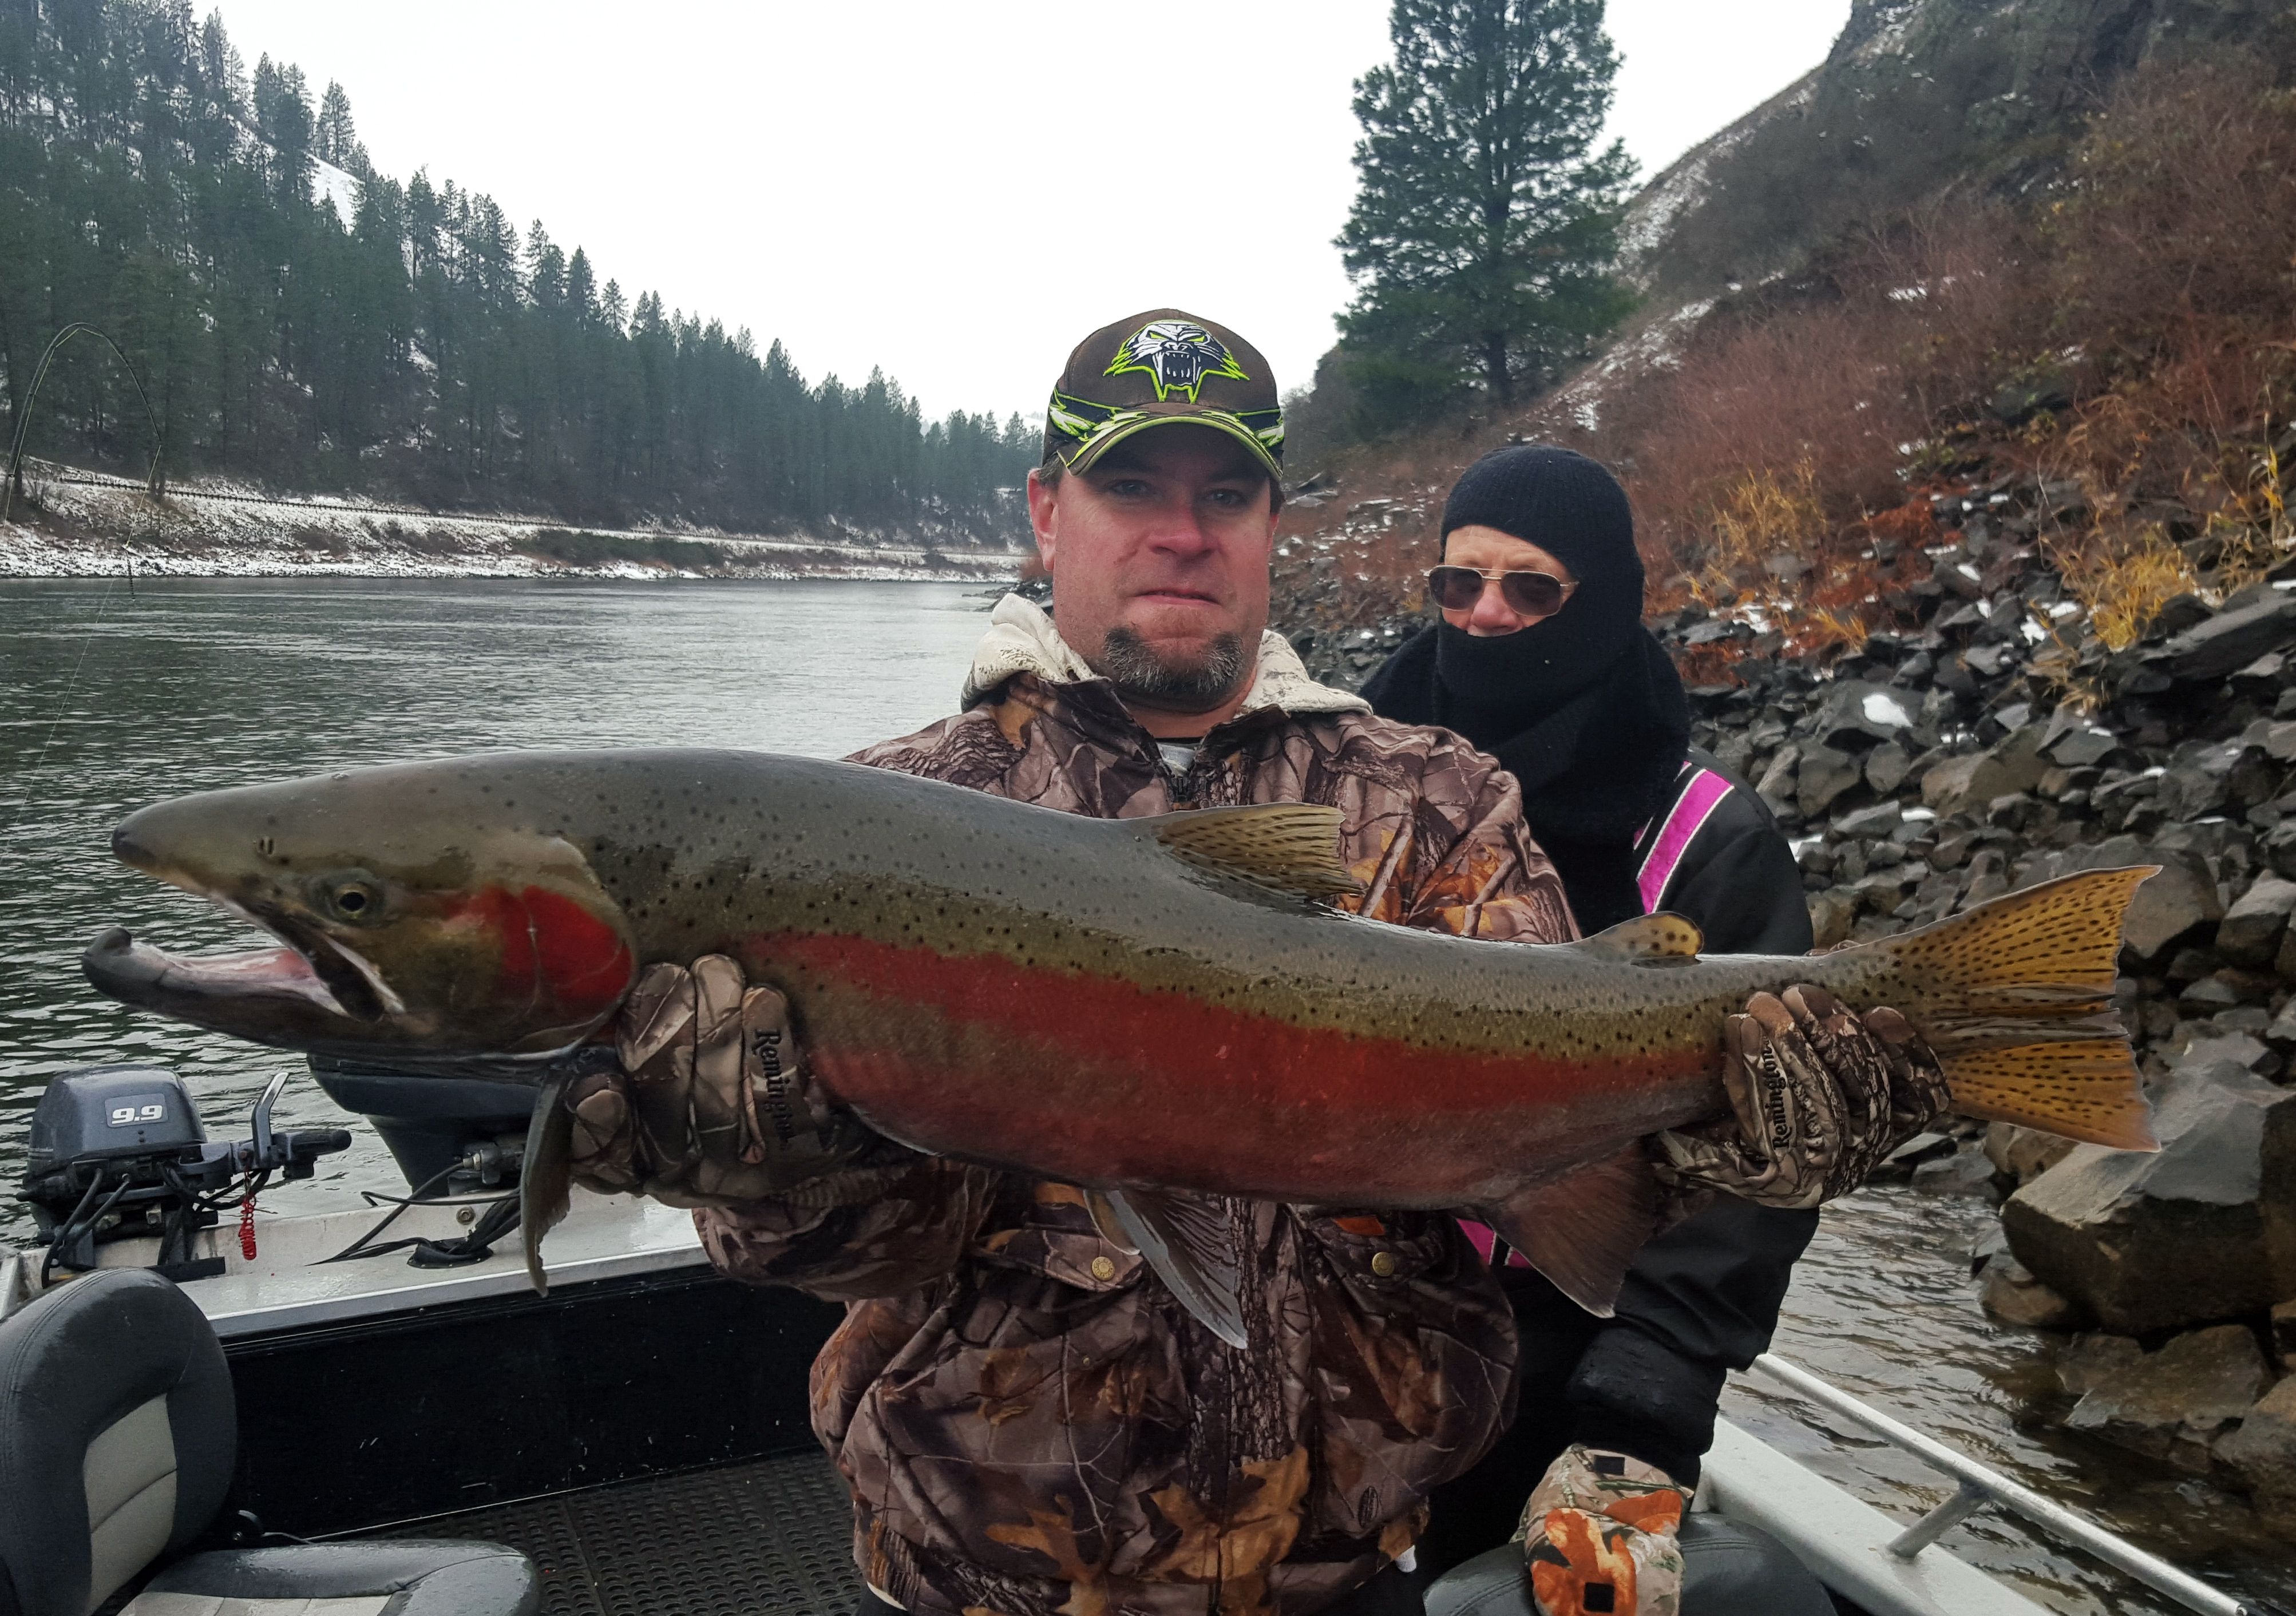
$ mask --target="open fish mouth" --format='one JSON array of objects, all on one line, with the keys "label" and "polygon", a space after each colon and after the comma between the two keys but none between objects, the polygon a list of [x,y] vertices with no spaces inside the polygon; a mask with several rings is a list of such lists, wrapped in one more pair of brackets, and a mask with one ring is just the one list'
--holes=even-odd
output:
[{"label": "open fish mouth", "polygon": [[92,987],[129,1005],[257,1042],[297,1049],[372,1039],[387,1016],[403,1007],[371,964],[321,936],[308,949],[293,945],[216,955],[179,955],[155,947],[122,928],[109,929],[82,956],[82,970]]},{"label": "open fish mouth", "polygon": [[82,956],[83,970],[93,986],[110,996],[136,1007],[184,1016],[186,1005],[300,1004],[332,1016],[352,1019],[354,1015],[304,954],[290,947],[212,956],[176,956],[137,939],[125,928],[114,927],[100,935]]}]

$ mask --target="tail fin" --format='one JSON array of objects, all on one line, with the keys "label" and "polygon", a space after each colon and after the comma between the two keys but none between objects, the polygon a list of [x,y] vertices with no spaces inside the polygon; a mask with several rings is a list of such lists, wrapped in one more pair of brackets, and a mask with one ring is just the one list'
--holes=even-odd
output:
[{"label": "tail fin", "polygon": [[1990,900],[1953,918],[1874,945],[1893,956],[1898,967],[1930,986],[1921,1029],[1942,1062],[1956,1109],[1967,1115],[2021,1124],[2070,1138],[2131,1150],[2157,1149],[2130,1043],[2110,1002],[2125,915],[2136,889],[2158,865],[2079,873]]}]

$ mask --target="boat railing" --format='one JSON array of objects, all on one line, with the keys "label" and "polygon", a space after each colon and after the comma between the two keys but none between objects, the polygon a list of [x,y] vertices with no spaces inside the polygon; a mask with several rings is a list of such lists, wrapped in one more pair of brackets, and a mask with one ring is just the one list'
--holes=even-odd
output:
[{"label": "boat railing", "polygon": [[1884,1552],[1907,1562],[1970,1515],[1989,1505],[2003,1508],[2112,1566],[2190,1610],[2211,1616],[2267,1616],[2267,1607],[2243,1603],[1985,1465],[1886,1415],[1802,1368],[1770,1353],[1755,1358],[1752,1367],[1953,1477],[1956,1491],[1884,1546]]}]

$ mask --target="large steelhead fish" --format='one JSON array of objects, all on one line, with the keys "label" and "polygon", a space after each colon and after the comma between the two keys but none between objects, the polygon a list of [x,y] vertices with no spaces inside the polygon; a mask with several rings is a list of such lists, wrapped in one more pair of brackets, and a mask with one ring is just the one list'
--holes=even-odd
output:
[{"label": "large steelhead fish", "polygon": [[[2128,1044],[2109,1002],[2124,909],[2147,869],[2093,872],[2003,898],[1925,929],[1816,956],[1698,958],[1699,932],[1678,916],[1646,916],[1576,945],[1473,941],[1356,918],[1320,900],[1354,885],[1336,861],[1337,810],[1289,804],[1097,821],[854,764],[698,750],[505,754],[357,770],[168,800],[134,814],[113,836],[121,858],[263,925],[286,947],[234,957],[178,958],[111,931],[85,958],[94,985],[126,1003],[277,1047],[427,1070],[524,1071],[545,1086],[556,1062],[610,1021],[644,964],[725,952],[787,995],[819,1081],[874,1128],[906,1144],[1103,1191],[1125,1229],[1199,1311],[1223,1311],[1172,1189],[1352,1208],[1476,1209],[1574,1298],[1605,1311],[1652,1211],[1643,1136],[1727,1112],[1719,1077],[1725,1020],[1755,992],[1814,982],[1858,1008],[1895,1005],[1937,1049],[1960,1111],[2128,1149],[2153,1146]],[[545,1137],[558,1105],[541,1107],[527,1176],[529,1257],[564,1194],[563,1141]]]}]

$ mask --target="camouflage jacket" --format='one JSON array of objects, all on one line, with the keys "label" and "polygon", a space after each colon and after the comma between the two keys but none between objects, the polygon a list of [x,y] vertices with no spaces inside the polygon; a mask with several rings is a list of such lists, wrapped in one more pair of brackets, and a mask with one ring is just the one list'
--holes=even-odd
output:
[{"label": "camouflage jacket", "polygon": [[[695,1214],[710,1259],[734,1278],[796,1285],[851,1306],[812,1372],[815,1427],[856,1495],[856,1560],[873,1586],[920,1616],[1300,1616],[1358,1585],[1406,1549],[1424,1523],[1428,1489],[1469,1468],[1512,1416],[1513,1321],[1489,1274],[1449,1216],[1233,1203],[1255,1349],[1233,1352],[1185,1312],[1138,1257],[1101,1239],[1079,1190],[937,1159],[915,1158],[887,1195],[825,1210],[769,1201]],[[1344,856],[1367,890],[1349,905],[1387,921],[1501,939],[1560,940],[1574,934],[1557,874],[1529,839],[1513,778],[1448,733],[1377,719],[1355,697],[1311,683],[1280,636],[1267,635],[1246,710],[1209,734],[1187,767],[1176,773],[1104,683],[1092,678],[1036,609],[1011,596],[996,611],[958,715],[857,759],[1074,812],[1125,818],[1190,807],[1300,800],[1341,808]]]}]

